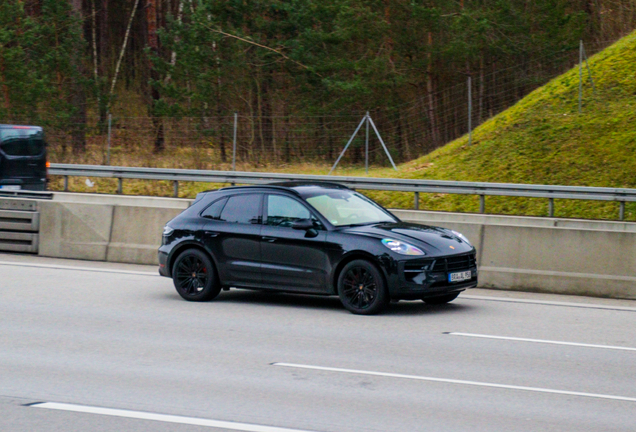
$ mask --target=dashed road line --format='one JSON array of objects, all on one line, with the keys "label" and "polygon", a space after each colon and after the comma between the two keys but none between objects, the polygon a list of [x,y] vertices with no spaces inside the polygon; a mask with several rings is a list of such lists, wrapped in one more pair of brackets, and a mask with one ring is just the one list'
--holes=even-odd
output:
[{"label": "dashed road line", "polygon": [[290,368],[314,370],[343,373],[394,378],[455,384],[515,390],[573,396],[633,402],[636,402],[636,397],[629,397],[613,395],[590,393],[552,389],[511,385],[463,380],[411,375],[392,373],[350,369],[309,365],[286,363],[272,363],[273,366],[277,366]]},{"label": "dashed road line", "polygon": [[181,416],[151,413],[147,412],[117,409],[52,402],[43,402],[27,405],[32,407],[48,409],[110,416],[115,417],[136,419],[156,421],[168,423],[200,426],[247,432],[313,432],[313,431],[290,428],[245,423]]},{"label": "dashed road line", "polygon": [[590,348],[609,349],[615,350],[636,351],[636,348],[619,346],[604,345],[569,342],[524,338],[500,336],[476,334],[456,332],[446,332],[445,334],[456,336],[502,340],[549,344],[573,346]]}]

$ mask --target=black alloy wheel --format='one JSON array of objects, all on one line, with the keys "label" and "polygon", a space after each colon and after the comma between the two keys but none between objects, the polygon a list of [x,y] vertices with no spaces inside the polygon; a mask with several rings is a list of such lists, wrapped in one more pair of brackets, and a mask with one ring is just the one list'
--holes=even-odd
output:
[{"label": "black alloy wheel", "polygon": [[180,254],[174,262],[172,274],[175,287],[180,296],[186,300],[193,301],[206,301],[211,300],[217,296],[221,289],[220,285],[217,280],[213,265],[209,257],[201,251],[196,249],[187,249]]},{"label": "black alloy wheel", "polygon": [[436,305],[445,304],[450,302],[456,299],[459,295],[459,293],[452,293],[454,294],[450,294],[442,296],[428,298],[424,298],[423,301],[428,304]]},{"label": "black alloy wheel", "polygon": [[371,262],[364,260],[354,260],[347,264],[340,273],[338,280],[338,294],[343,305],[346,309],[355,314],[360,314],[369,315],[378,313],[385,307],[388,300],[384,281],[378,269]]}]

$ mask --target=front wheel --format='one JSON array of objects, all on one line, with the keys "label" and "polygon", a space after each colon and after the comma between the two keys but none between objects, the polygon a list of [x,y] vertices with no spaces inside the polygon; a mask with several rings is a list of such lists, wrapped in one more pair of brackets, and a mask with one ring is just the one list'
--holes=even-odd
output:
[{"label": "front wheel", "polygon": [[175,287],[180,296],[186,300],[191,301],[209,301],[216,297],[219,293],[221,288],[218,282],[213,264],[208,256],[198,249],[187,249],[179,254],[174,263],[172,274]]},{"label": "front wheel", "polygon": [[459,293],[456,293],[452,294],[429,298],[424,298],[423,301],[428,304],[436,305],[445,304],[450,302],[456,299],[459,295]]},{"label": "front wheel", "polygon": [[379,313],[386,305],[388,298],[384,281],[380,272],[373,264],[365,260],[354,260],[347,264],[343,269],[338,278],[338,293],[343,306],[352,313],[357,314],[369,315]]}]

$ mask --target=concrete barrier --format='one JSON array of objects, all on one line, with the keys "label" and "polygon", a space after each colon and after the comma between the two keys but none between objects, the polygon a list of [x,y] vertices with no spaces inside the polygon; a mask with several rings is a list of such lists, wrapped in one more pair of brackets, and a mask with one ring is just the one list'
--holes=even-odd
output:
[{"label": "concrete barrier", "polygon": [[112,225],[114,205],[103,205],[44,201],[40,201],[40,242],[39,255],[51,257],[106,261],[107,253]]},{"label": "concrete barrier", "polygon": [[478,263],[480,274],[480,287],[618,298],[636,299],[636,223],[505,216],[462,214],[394,210],[395,214],[403,220],[451,228],[464,233],[478,249]]},{"label": "concrete barrier", "polygon": [[157,249],[161,243],[163,228],[166,222],[178,215],[182,210],[177,208],[124,206],[118,205],[114,207],[114,214],[106,261],[145,264],[157,264]]},{"label": "concrete barrier", "polygon": [[41,214],[40,219],[40,248],[39,255],[53,257],[144,264],[157,264],[157,249],[160,244],[162,231],[164,224],[190,205],[190,200],[86,194],[74,194],[56,193],[52,201],[40,201]]},{"label": "concrete barrier", "polygon": [[[481,287],[618,298],[636,299],[636,223],[453,213],[401,210],[392,210],[402,220],[451,228],[464,233],[477,248]],[[40,201],[40,254],[45,256],[146,264],[156,264],[156,251],[161,241],[161,234],[164,224],[190,205],[190,200],[162,198],[107,196],[84,194],[55,194],[53,201]]]}]

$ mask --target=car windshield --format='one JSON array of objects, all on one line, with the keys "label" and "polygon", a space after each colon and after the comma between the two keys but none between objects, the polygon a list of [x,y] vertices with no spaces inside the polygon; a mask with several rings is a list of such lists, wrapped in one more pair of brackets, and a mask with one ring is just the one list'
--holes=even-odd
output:
[{"label": "car windshield", "polygon": [[344,190],[329,190],[327,191],[322,191],[312,196],[306,197],[306,201],[310,204],[335,226],[340,226],[363,225],[385,222],[397,222],[397,220],[389,214],[377,204],[360,194],[352,191]]}]

